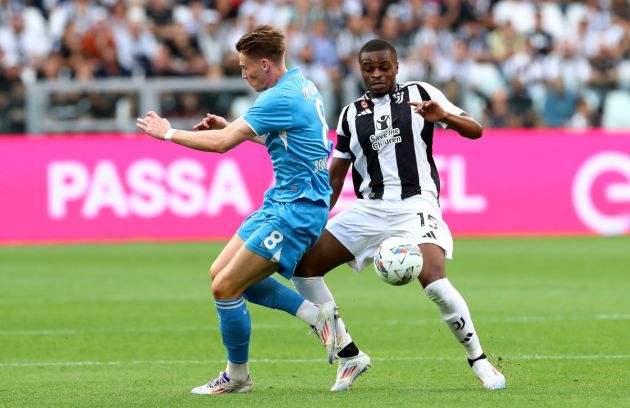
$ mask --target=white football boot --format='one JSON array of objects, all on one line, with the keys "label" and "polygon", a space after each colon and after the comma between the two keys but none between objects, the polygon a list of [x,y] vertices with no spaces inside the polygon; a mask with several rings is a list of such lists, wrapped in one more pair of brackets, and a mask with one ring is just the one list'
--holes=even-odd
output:
[{"label": "white football boot", "polygon": [[320,305],[316,324],[314,329],[317,334],[318,335],[327,351],[328,362],[332,364],[335,358],[337,334],[335,321],[337,317],[335,304],[332,302],[327,302]]},{"label": "white football boot", "polygon": [[232,382],[225,372],[225,371],[220,372],[218,377],[212,380],[208,383],[198,387],[193,388],[191,391],[192,394],[214,394],[237,393],[243,393],[251,391],[253,384],[249,374],[245,382],[239,383]]},{"label": "white football boot", "polygon": [[476,376],[478,377],[485,389],[490,390],[500,390],[505,388],[505,378],[502,373],[497,370],[488,360],[486,358],[475,361],[471,367]]},{"label": "white football boot", "polygon": [[369,356],[360,351],[357,356],[345,358],[341,357],[339,359],[339,366],[338,366],[336,382],[330,390],[333,391],[340,391],[349,390],[356,379],[368,369],[371,365],[371,360]]}]

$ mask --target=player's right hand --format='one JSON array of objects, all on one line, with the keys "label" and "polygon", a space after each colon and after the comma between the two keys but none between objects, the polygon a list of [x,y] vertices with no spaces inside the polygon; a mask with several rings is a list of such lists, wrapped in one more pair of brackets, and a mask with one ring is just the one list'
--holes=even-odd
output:
[{"label": "player's right hand", "polygon": [[197,124],[193,126],[193,130],[197,131],[202,130],[209,130],[222,129],[226,127],[229,123],[226,119],[222,117],[217,115],[207,114],[203,120]]},{"label": "player's right hand", "polygon": [[166,118],[161,118],[158,114],[153,111],[149,111],[144,118],[136,118],[136,125],[145,132],[151,136],[160,140],[164,140],[166,134],[171,127],[169,122]]},{"label": "player's right hand", "polygon": [[442,122],[446,119],[448,115],[446,111],[437,102],[432,100],[426,101],[409,101],[407,105],[413,106],[414,112],[422,116],[426,120],[434,123],[438,122]]}]

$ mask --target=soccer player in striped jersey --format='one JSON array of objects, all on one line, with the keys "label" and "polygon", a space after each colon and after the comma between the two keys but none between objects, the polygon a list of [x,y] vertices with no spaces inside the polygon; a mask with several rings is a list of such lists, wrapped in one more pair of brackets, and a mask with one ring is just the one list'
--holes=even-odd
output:
[{"label": "soccer player in striped jersey", "polygon": [[276,183],[265,194],[263,206],[245,220],[211,266],[212,292],[219,317],[219,325],[228,360],[226,369],[208,383],[192,389],[193,394],[216,394],[249,392],[252,387],[248,366],[251,321],[245,300],[294,315],[314,328],[328,350],[331,363],[335,337],[334,304],[329,302],[318,307],[270,276],[276,271],[289,280],[297,263],[307,249],[313,245],[321,233],[328,218],[330,190],[327,163],[332,144],[328,139],[328,130],[320,94],[314,84],[303,76],[299,68],[287,69],[284,58],[285,50],[284,34],[274,27],[262,25],[245,34],[236,45],[243,77],[260,95],[244,116],[230,123],[211,114],[192,129],[196,132],[173,129],[168,121],[153,112],[137,120],[137,125],[151,136],[198,150],[223,153],[245,141],[252,140],[265,145],[272,161]]},{"label": "soccer player in striped jersey", "polygon": [[[366,43],[359,52],[360,69],[368,92],[342,110],[337,130],[338,140],[329,171],[332,190],[331,206],[337,201],[348,170],[351,166],[354,189],[358,199],[348,208],[331,219],[314,247],[308,251],[299,263],[293,278],[294,285],[304,297],[316,303],[334,301],[322,278],[327,272],[346,262],[358,272],[369,264],[378,245],[389,237],[400,236],[412,239],[420,246],[425,260],[419,280],[424,292],[437,306],[443,320],[465,351],[472,370],[486,389],[495,390],[505,388],[505,378],[488,360],[483,350],[466,302],[446,277],[445,260],[452,257],[453,239],[439,207],[440,182],[433,156],[434,123],[470,139],[482,137],[482,126],[462,110],[446,99],[442,92],[426,82],[397,83],[398,62],[395,48],[385,40],[375,39]],[[370,359],[355,346],[341,319],[337,319],[337,348],[340,361],[334,390],[348,389],[370,363]]]}]

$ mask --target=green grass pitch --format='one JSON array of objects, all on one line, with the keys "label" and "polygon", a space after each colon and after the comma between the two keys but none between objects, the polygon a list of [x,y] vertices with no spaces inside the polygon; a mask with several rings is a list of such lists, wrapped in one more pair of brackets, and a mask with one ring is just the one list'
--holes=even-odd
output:
[{"label": "green grass pitch", "polygon": [[213,378],[224,366],[224,352],[217,327],[217,317],[209,290],[207,268],[222,245],[207,243],[162,243],[12,247],[0,247],[0,406],[63,407],[303,407],[630,407],[630,237],[455,239],[455,259],[447,264],[448,276],[467,300],[485,351],[506,376],[508,389],[496,393],[483,390],[466,363],[463,352],[439,317],[437,310],[415,283],[404,287],[391,287],[379,281],[370,268],[359,275],[342,266],[326,278],[356,343],[373,357],[373,368],[356,383],[353,390],[343,393],[330,393],[336,368],[326,363],[324,349],[302,323],[284,313],[250,305],[253,324],[250,367],[254,382],[254,391],[244,395],[192,396],[189,389]]}]

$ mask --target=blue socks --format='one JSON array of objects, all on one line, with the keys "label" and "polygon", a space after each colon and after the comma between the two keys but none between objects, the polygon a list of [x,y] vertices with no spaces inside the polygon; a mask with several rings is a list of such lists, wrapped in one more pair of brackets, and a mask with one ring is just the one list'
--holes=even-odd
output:
[{"label": "blue socks", "polygon": [[249,346],[251,331],[251,321],[249,313],[244,301],[243,296],[237,299],[227,300],[215,300],[223,342],[227,350],[227,357],[230,362],[237,364],[242,364],[248,361]]},{"label": "blue socks", "polygon": [[245,290],[244,297],[249,302],[270,308],[284,311],[295,316],[297,311],[305,299],[295,291],[284,285],[274,278],[270,276]]},{"label": "blue socks", "polygon": [[236,364],[242,364],[248,361],[249,344],[251,332],[251,319],[244,300],[266,307],[285,311],[291,315],[295,315],[305,299],[295,291],[284,285],[271,276],[246,289],[241,298],[228,300],[215,300],[223,342],[227,350],[227,356],[229,361]]}]

